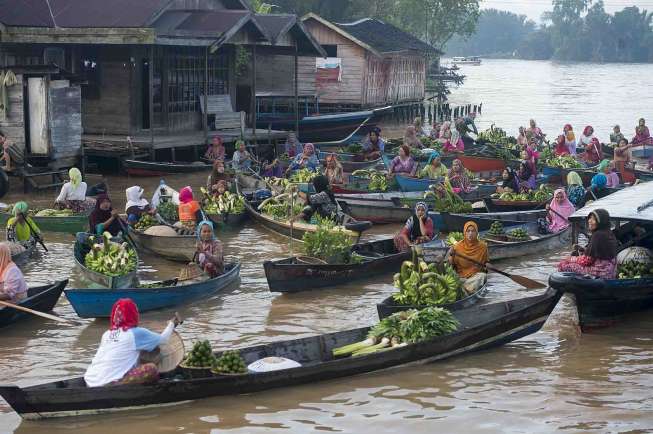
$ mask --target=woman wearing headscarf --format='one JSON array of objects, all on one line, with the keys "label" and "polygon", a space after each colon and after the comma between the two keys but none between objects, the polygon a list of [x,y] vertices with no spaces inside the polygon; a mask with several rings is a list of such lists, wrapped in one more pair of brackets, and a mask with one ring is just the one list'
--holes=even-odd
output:
[{"label": "woman wearing headscarf", "polygon": [[463,255],[470,259],[482,264],[487,265],[489,261],[488,250],[487,244],[479,239],[478,234],[478,227],[475,222],[469,221],[464,226],[463,239],[452,246],[448,253],[449,261],[463,281],[463,287],[468,294],[475,292],[485,284],[487,276],[484,268],[465,259],[458,255]]},{"label": "woman wearing headscarf", "polygon": [[638,125],[635,129],[635,135],[631,142],[634,145],[653,145],[653,139],[650,134],[649,130],[645,123],[645,119],[640,117]]},{"label": "woman wearing headscarf", "polygon": [[213,223],[209,221],[205,220],[198,223],[197,230],[198,241],[196,245],[196,261],[203,270],[212,278],[214,278],[224,273],[224,260],[222,243],[216,238]]},{"label": "woman wearing headscarf", "polygon": [[617,143],[614,149],[614,161],[615,169],[620,173],[623,178],[624,182],[635,182],[635,177],[633,171],[634,167],[631,163],[631,149],[633,145],[628,143],[628,139],[622,138]]},{"label": "woman wearing headscarf", "polygon": [[503,180],[501,185],[497,187],[497,193],[519,193],[519,182],[517,178],[517,175],[512,167],[508,167],[502,171],[502,177]]},{"label": "woman wearing headscarf", "polygon": [[602,173],[597,173],[599,174],[594,175],[591,181],[591,185],[587,188],[586,200],[592,200],[599,199],[608,195],[612,192],[607,189],[607,184],[608,180],[606,175]]},{"label": "woman wearing headscarf", "polygon": [[144,192],[144,190],[139,186],[133,186],[126,189],[126,197],[127,201],[125,207],[125,211],[127,215],[127,220],[130,225],[132,225],[138,222],[143,214],[147,214],[154,215],[156,212],[155,208],[152,208],[147,200],[142,197]]},{"label": "woman wearing headscarf", "polygon": [[406,221],[405,225],[394,238],[394,244],[397,251],[401,252],[408,251],[413,245],[425,243],[431,241],[435,237],[434,224],[433,220],[428,215],[428,207],[426,203],[422,202],[418,202],[415,207],[413,215]]},{"label": "woman wearing headscarf", "polygon": [[327,178],[330,184],[344,184],[344,176],[343,167],[334,153],[330,153],[326,158],[326,165],[324,174]]},{"label": "woman wearing headscarf", "polygon": [[452,166],[448,173],[448,177],[454,192],[458,195],[462,192],[468,193],[472,188],[471,183],[467,172],[462,163],[460,159],[456,159],[452,162]]},{"label": "woman wearing headscarf", "polygon": [[446,177],[448,174],[448,170],[446,166],[441,162],[441,156],[437,151],[433,151],[430,155],[426,165],[420,172],[420,178],[435,179]]},{"label": "woman wearing headscarf", "polygon": [[441,128],[442,126],[439,122],[435,121],[434,120],[429,136],[432,140],[436,140],[440,139]]},{"label": "woman wearing headscarf", "polygon": [[581,178],[578,174],[579,173],[571,171],[567,176],[567,187],[566,191],[569,201],[579,210],[585,203],[585,199],[586,191]]},{"label": "woman wearing headscarf", "polygon": [[216,199],[221,196],[226,192],[227,192],[228,188],[227,182],[223,180],[221,180],[212,186],[211,191],[211,195]]},{"label": "woman wearing headscarf", "polygon": [[536,122],[534,119],[530,119],[529,122],[529,127],[526,131],[526,134],[529,134],[532,138],[536,139],[537,142],[540,143],[544,140],[545,136],[545,135],[539,127],[537,127]]},{"label": "woman wearing headscarf", "polygon": [[586,145],[584,154],[583,159],[587,165],[591,166],[595,166],[600,162],[603,156],[602,147],[599,141],[596,137],[593,137],[590,142]]},{"label": "woman wearing headscarf", "polygon": [[252,156],[248,150],[247,152],[246,143],[242,140],[238,140],[235,144],[236,150],[233,155],[232,162],[232,166],[235,171],[240,172],[248,172],[251,166],[252,162]]},{"label": "woman wearing headscarf", "polygon": [[225,172],[225,166],[224,161],[220,160],[215,160],[212,165],[212,171],[207,180],[207,188],[211,189],[213,185],[217,184],[217,183],[222,180],[229,181],[229,176]]},{"label": "woman wearing headscarf", "polygon": [[465,145],[460,133],[457,129],[452,129],[450,137],[443,145],[443,151],[447,152],[462,153],[464,152]]},{"label": "woman wearing headscarf", "polygon": [[308,169],[312,171],[316,171],[319,165],[319,161],[315,151],[315,147],[312,143],[308,143],[304,145],[303,152],[296,156],[292,162],[289,167],[289,171],[292,171],[302,169]]},{"label": "woman wearing headscarf", "polygon": [[303,145],[298,140],[295,132],[292,131],[288,133],[287,141],[284,146],[285,153],[291,158],[295,157],[303,152]]},{"label": "woman wearing headscarf", "polygon": [[410,156],[410,149],[408,145],[402,144],[399,149],[399,153],[391,162],[389,169],[389,175],[402,174],[408,176],[415,176],[418,166],[414,159]]},{"label": "woman wearing headscarf", "polygon": [[362,158],[365,161],[370,161],[379,159],[384,152],[385,144],[383,140],[380,135],[381,133],[381,129],[375,126],[369,133],[366,141],[363,145]]},{"label": "woman wearing headscarf", "polygon": [[590,275],[604,279],[614,279],[616,276],[616,261],[618,242],[611,230],[610,217],[608,212],[603,209],[596,209],[590,213],[587,219],[588,227],[591,233],[589,242],[585,248],[575,246],[575,250],[580,254],[577,256],[570,256],[562,261],[558,265],[558,271],[565,272],[571,272],[586,275]]},{"label": "woman wearing headscarf", "polygon": [[95,234],[100,235],[106,232],[112,233],[110,235],[117,236],[122,230],[122,226],[118,210],[112,208],[112,203],[110,199],[107,195],[101,195],[97,197],[96,206],[93,212],[89,216],[89,232]]},{"label": "woman wearing headscarf", "polygon": [[19,302],[27,297],[28,289],[24,276],[16,264],[12,260],[10,248],[8,243],[0,243],[0,300],[7,301],[14,303]]},{"label": "woman wearing headscarf", "polygon": [[417,116],[414,120],[412,125],[415,129],[416,136],[419,137],[423,137],[426,135],[423,128],[423,122],[422,117]]},{"label": "woman wearing headscarf", "polygon": [[450,121],[447,121],[443,122],[441,127],[438,140],[441,142],[439,143],[445,143],[451,139],[451,123]]},{"label": "woman wearing headscarf", "polygon": [[565,143],[567,147],[571,156],[576,156],[576,140],[572,125],[570,124],[566,124],[563,129],[563,134],[565,137]]},{"label": "woman wearing headscarf", "polygon": [[598,173],[602,173],[606,176],[607,180],[606,187],[609,188],[614,188],[619,186],[620,182],[619,175],[613,170],[614,166],[610,160],[604,159],[599,163],[598,168]]},{"label": "woman wearing headscarf", "polygon": [[537,184],[535,175],[532,170],[531,166],[527,160],[522,160],[518,172],[518,179],[520,187],[520,192],[527,192],[533,190],[537,188]]},{"label": "woman wearing headscarf", "polygon": [[307,195],[300,192],[300,196],[306,199],[306,207],[304,208],[300,217],[307,221],[311,221],[312,217],[316,214],[323,218],[329,219],[338,223],[342,221],[339,208],[334,195],[330,188],[328,180],[325,175],[317,175],[312,182],[316,193]]},{"label": "woman wearing headscarf", "polygon": [[595,137],[594,135],[594,131],[593,127],[588,125],[584,129],[578,140],[577,146],[579,147],[583,147],[586,149],[590,144]]},{"label": "woman wearing headscarf", "polygon": [[526,160],[530,166],[533,175],[537,176],[537,166],[540,154],[537,150],[537,143],[535,138],[531,138],[525,148]]},{"label": "woman wearing headscarf", "polygon": [[561,156],[570,155],[570,152],[568,147],[566,143],[566,139],[564,135],[559,135],[557,139],[556,140],[554,152],[556,157]]},{"label": "woman wearing headscarf", "polygon": [[70,209],[76,213],[87,213],[92,210],[95,204],[95,200],[86,198],[87,184],[82,179],[82,174],[78,169],[74,167],[69,170],[69,181],[64,183],[58,196],[55,201],[55,207],[58,209]]},{"label": "woman wearing headscarf", "polygon": [[7,221],[6,236],[7,241],[28,244],[33,244],[37,239],[41,239],[41,234],[40,230],[32,218],[28,216],[29,208],[27,202],[21,201],[15,204],[12,210],[12,217]]},{"label": "woman wearing headscarf", "polygon": [[538,222],[542,233],[557,233],[566,229],[570,226],[568,219],[574,213],[576,209],[572,203],[568,199],[564,189],[560,188],[554,192],[554,196],[550,204],[547,204],[546,208],[547,212],[546,218],[539,219]]},{"label": "woman wearing headscarf", "polygon": [[179,195],[179,199],[180,203],[178,209],[179,220],[186,228],[194,230],[196,227],[198,222],[204,220],[200,205],[194,198],[192,189],[189,185],[180,190]]},{"label": "woman wearing headscarf", "polygon": [[403,144],[413,148],[421,149],[423,146],[418,136],[416,131],[416,127],[410,124],[406,129],[403,140]]},{"label": "woman wearing headscarf", "polygon": [[218,135],[214,135],[211,144],[208,148],[205,154],[205,159],[209,160],[212,164],[213,163],[218,160],[222,161],[224,165],[224,163],[226,150],[224,144],[222,137]]},{"label": "woman wearing headscarf", "polygon": [[158,381],[159,375],[157,367],[154,363],[139,364],[140,351],[152,351],[161,345],[167,343],[175,328],[180,321],[176,314],[169,322],[161,334],[155,333],[145,328],[139,327],[139,313],[136,304],[130,299],[120,299],[113,305],[110,317],[110,329],[103,334],[100,345],[90,365],[87,369],[84,377],[87,387],[99,387],[107,385],[146,384]]}]

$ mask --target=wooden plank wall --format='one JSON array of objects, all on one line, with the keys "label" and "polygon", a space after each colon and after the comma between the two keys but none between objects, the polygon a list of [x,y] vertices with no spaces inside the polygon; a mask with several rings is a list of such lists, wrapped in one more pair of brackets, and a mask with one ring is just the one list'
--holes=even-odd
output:
[{"label": "wooden plank wall", "polygon": [[[279,94],[294,95],[294,57],[281,55],[257,55],[257,92],[270,92]],[[299,96],[312,96],[316,94],[315,72],[315,58],[311,57],[298,57]]]},{"label": "wooden plank wall", "polygon": [[413,56],[397,56],[381,59],[368,55],[366,71],[366,76],[363,87],[364,97],[363,105],[368,106],[397,103],[422,100],[425,95],[426,63],[425,58]]},{"label": "wooden plank wall", "polygon": [[15,144],[21,149],[25,150],[25,123],[23,107],[24,102],[23,83],[23,75],[17,75],[18,84],[15,85],[8,88],[9,92],[9,108],[6,120],[0,120],[0,128],[7,136],[9,140]]},{"label": "wooden plank wall", "polygon": [[73,164],[76,159],[81,153],[82,125],[81,116],[81,89],[77,86],[70,87],[50,87],[49,92],[49,121],[51,158],[57,162],[61,168]]}]

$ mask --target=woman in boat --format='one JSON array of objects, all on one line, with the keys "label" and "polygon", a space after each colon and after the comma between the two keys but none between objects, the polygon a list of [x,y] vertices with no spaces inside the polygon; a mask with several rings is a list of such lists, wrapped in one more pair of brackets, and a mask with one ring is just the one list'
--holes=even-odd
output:
[{"label": "woman in boat", "polygon": [[464,224],[464,238],[452,246],[448,253],[448,259],[460,277],[463,281],[463,287],[468,294],[475,292],[485,284],[487,277],[484,266],[480,266],[469,261],[458,255],[463,255],[479,263],[486,265],[489,263],[488,246],[484,241],[479,240],[478,231],[478,225],[474,222],[470,221]]},{"label": "woman in boat", "polygon": [[530,119],[529,122],[529,127],[526,131],[526,134],[529,134],[532,138],[536,139],[537,143],[541,143],[544,139],[546,135],[542,132],[542,130],[536,125],[536,121],[534,119]]},{"label": "woman in boat", "polygon": [[300,215],[304,220],[310,222],[315,213],[322,218],[331,220],[338,223],[342,222],[342,217],[335,196],[331,190],[327,177],[323,175],[317,175],[312,182],[316,193],[307,195],[301,192],[298,194],[306,200],[306,205]]},{"label": "woman in boat", "polygon": [[413,245],[426,243],[434,239],[435,235],[434,224],[433,220],[428,215],[428,207],[426,203],[422,202],[418,202],[415,207],[413,215],[406,221],[405,225],[394,238],[394,244],[397,251],[402,252],[410,250]]},{"label": "woman in boat", "polygon": [[585,148],[585,152],[583,156],[583,159],[588,166],[594,166],[598,164],[601,160],[603,156],[602,147],[599,141],[596,137],[593,137],[590,142]]},{"label": "woman in boat", "polygon": [[435,179],[446,177],[448,174],[448,170],[446,166],[441,162],[441,156],[437,151],[433,151],[430,155],[426,165],[420,172],[420,178]]},{"label": "woman in boat", "polygon": [[198,222],[204,220],[200,204],[194,199],[192,189],[189,185],[180,190],[179,195],[179,199],[180,203],[178,209],[179,220],[181,224],[187,228],[195,230]]},{"label": "woman in boat", "polygon": [[229,176],[225,172],[225,168],[224,161],[220,160],[214,160],[212,167],[212,171],[207,180],[207,189],[212,189],[212,187],[220,181],[224,180],[225,182],[229,180]]},{"label": "woman in boat", "polygon": [[284,174],[283,169],[281,165],[278,160],[279,159],[274,159],[271,163],[269,160],[264,163],[261,169],[261,175],[265,178],[282,178]]},{"label": "woman in boat", "polygon": [[621,140],[625,138],[623,133],[620,130],[620,126],[616,124],[613,128],[613,133],[610,134],[610,143],[612,144],[616,144],[620,143]]},{"label": "woman in boat", "polygon": [[517,178],[517,175],[512,167],[508,167],[503,170],[502,175],[503,180],[501,185],[497,187],[497,193],[501,194],[504,193],[517,193],[520,191],[519,186],[519,182]]},{"label": "woman in boat", "polygon": [[8,243],[0,243],[0,300],[15,303],[19,302],[27,297],[28,293],[28,288],[24,276],[16,264],[12,260],[10,248]]},{"label": "woman in boat", "polygon": [[450,182],[453,190],[456,194],[460,194],[462,192],[466,193],[472,190],[471,182],[467,173],[460,159],[456,159],[452,162],[452,166],[449,171],[448,176]]},{"label": "woman in boat", "polygon": [[540,154],[537,150],[537,142],[535,138],[530,138],[529,142],[525,149],[526,156],[526,160],[530,166],[532,172],[537,178],[537,167]]},{"label": "woman in boat", "polygon": [[87,185],[82,179],[82,175],[78,168],[73,167],[69,171],[69,181],[63,185],[59,194],[55,201],[55,208],[60,209],[70,209],[75,213],[87,213],[94,208],[95,200],[86,197]]},{"label": "woman in boat", "polygon": [[89,216],[89,232],[97,235],[101,235],[105,232],[109,232],[113,236],[117,236],[122,231],[123,225],[122,226],[118,210],[112,208],[112,203],[110,199],[107,195],[101,195],[97,197],[96,206],[93,212]]},{"label": "woman in boat", "polygon": [[602,173],[606,176],[607,180],[606,187],[609,188],[614,188],[619,186],[620,182],[619,175],[614,170],[614,166],[610,160],[604,159],[599,163],[598,168],[598,173]]},{"label": "woman in boat", "polygon": [[568,147],[566,143],[566,139],[564,135],[559,135],[557,139],[556,140],[554,152],[557,157],[561,156],[570,155],[570,152]]},{"label": "woman in boat", "polygon": [[344,184],[344,178],[343,167],[334,153],[330,153],[326,158],[326,166],[324,174],[327,178],[330,184]]},{"label": "woman in boat", "polygon": [[537,188],[536,177],[532,170],[531,165],[528,161],[522,159],[518,172],[518,179],[520,187],[520,192],[528,192]]},{"label": "woman in boat", "polygon": [[398,155],[392,161],[389,168],[389,175],[393,176],[397,174],[402,174],[408,176],[415,176],[418,166],[414,159],[410,156],[410,149],[408,145],[402,144],[399,149]]},{"label": "woman in boat", "polygon": [[232,166],[235,171],[240,172],[248,172],[251,166],[252,162],[252,157],[248,150],[247,152],[245,141],[239,140],[235,143],[236,149],[233,155],[232,162]]},{"label": "woman in boat", "polygon": [[132,186],[126,190],[126,197],[127,201],[125,207],[125,211],[127,215],[127,220],[130,225],[133,225],[138,222],[143,214],[156,215],[156,209],[151,206],[147,200],[142,197],[144,192],[144,190],[139,186]]},{"label": "woman in boat", "polygon": [[590,188],[588,186],[586,197],[586,201],[599,199],[606,196],[612,192],[607,188],[608,177],[603,173],[598,173],[592,177]]},{"label": "woman in boat", "polygon": [[566,191],[569,201],[578,209],[585,205],[585,201],[586,191],[581,178],[577,172],[572,171],[568,173],[567,178],[567,187]]},{"label": "woman in boat", "polygon": [[576,245],[573,254],[558,264],[558,271],[565,272],[571,272],[586,275],[590,275],[598,278],[607,279],[614,279],[616,276],[616,261],[618,242],[611,230],[610,217],[608,212],[603,209],[596,209],[590,213],[587,219],[589,229],[591,233],[589,242],[585,248],[581,248]]},{"label": "woman in boat", "polygon": [[521,148],[525,148],[528,144],[528,139],[526,136],[526,131],[524,127],[520,125],[519,129],[519,133],[517,137],[517,143],[520,147]]},{"label": "woman in boat", "polygon": [[139,314],[137,306],[131,299],[123,298],[115,302],[112,308],[110,319],[110,329],[103,334],[99,347],[90,365],[83,376],[88,387],[99,387],[107,385],[145,384],[157,382],[160,374],[155,363],[138,364],[141,351],[151,352],[161,345],[167,343],[175,328],[181,321],[176,314],[168,323],[163,332],[159,334],[138,326],[139,322]]},{"label": "woman in boat", "polygon": [[212,278],[218,277],[224,273],[224,260],[222,243],[217,239],[215,235],[213,223],[205,220],[199,223],[197,227],[198,241],[196,245],[196,261],[203,270]]},{"label": "woman in boat", "polygon": [[380,135],[381,133],[381,128],[375,127],[368,133],[368,138],[364,144],[363,142],[363,149],[361,157],[364,161],[371,161],[379,159],[384,152],[385,144],[383,140]]},{"label": "woman in boat", "polygon": [[415,129],[416,136],[418,137],[422,137],[426,136],[425,132],[423,128],[423,122],[422,117],[417,116],[414,120],[412,125]]},{"label": "woman in boat", "polygon": [[42,239],[40,230],[32,218],[28,216],[29,207],[27,203],[23,201],[19,201],[14,206],[12,210],[12,217],[7,221],[6,234],[7,241],[11,242],[20,243],[24,245],[30,245],[34,244],[36,240]]},{"label": "woman in boat", "polygon": [[303,152],[303,146],[298,140],[295,132],[292,131],[288,133],[288,137],[286,142],[284,146],[285,153],[291,158],[295,157]]},{"label": "woman in boat", "polygon": [[578,140],[577,145],[579,147],[583,147],[586,149],[590,144],[595,137],[594,134],[594,130],[592,126],[588,125],[584,129]]},{"label": "woman in boat", "polygon": [[626,171],[627,168],[631,168],[631,153],[630,149],[634,146],[628,143],[628,140],[622,137],[618,142],[614,149],[614,162],[616,170],[623,175]]},{"label": "woman in boat", "polygon": [[447,152],[458,153],[464,153],[465,145],[460,133],[457,129],[453,129],[450,134],[450,138],[443,144],[443,151]]},{"label": "woman in boat", "polygon": [[205,154],[205,159],[213,163],[218,160],[224,162],[226,150],[224,144],[222,137],[218,135],[214,135],[211,144],[208,148]]},{"label": "woman in boat", "polygon": [[574,157],[576,156],[576,140],[572,125],[570,124],[566,124],[563,129],[563,134],[565,137],[565,143],[570,155]]},{"label": "woman in boat", "polygon": [[308,143],[304,145],[302,153],[298,154],[292,162],[289,167],[288,171],[293,171],[303,169],[308,169],[312,171],[316,171],[320,163],[316,154],[314,145],[312,143]]},{"label": "woman in boat", "polygon": [[451,140],[451,123],[450,121],[446,121],[442,123],[442,124],[438,138],[439,142],[443,144]]},{"label": "woman in boat", "polygon": [[417,134],[416,127],[410,124],[406,129],[403,140],[403,144],[404,144],[412,148],[421,149],[423,146]]},{"label": "woman in boat", "polygon": [[634,146],[643,145],[653,145],[653,139],[650,134],[649,130],[645,123],[645,118],[640,118],[637,126],[635,130],[635,135],[631,142]]},{"label": "woman in boat", "polygon": [[547,214],[545,218],[538,219],[539,228],[541,233],[546,234],[551,234],[560,232],[568,228],[570,224],[568,218],[574,213],[576,209],[573,204],[569,201],[563,188],[559,188],[554,193],[554,197],[551,202],[552,203],[546,205]]},{"label": "woman in boat", "polygon": [[439,122],[435,121],[434,120],[429,136],[432,140],[439,140],[442,126]]}]

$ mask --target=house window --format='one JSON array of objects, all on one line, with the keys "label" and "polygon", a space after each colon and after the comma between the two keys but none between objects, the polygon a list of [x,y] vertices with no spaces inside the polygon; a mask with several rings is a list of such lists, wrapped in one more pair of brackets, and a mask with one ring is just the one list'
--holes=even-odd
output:
[{"label": "house window", "polygon": [[327,55],[327,57],[334,57],[332,58],[338,57],[338,50],[337,45],[322,45],[322,47],[325,51]]}]

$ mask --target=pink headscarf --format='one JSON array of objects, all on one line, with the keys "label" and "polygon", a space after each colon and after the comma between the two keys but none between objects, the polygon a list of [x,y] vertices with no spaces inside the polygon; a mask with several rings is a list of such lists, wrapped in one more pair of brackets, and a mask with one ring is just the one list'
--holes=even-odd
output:
[{"label": "pink headscarf", "polygon": [[[549,226],[549,231],[556,233],[566,229],[570,224],[568,219],[575,211],[575,207],[568,199],[565,191],[563,188],[555,190],[554,197],[550,204],[550,209],[556,212],[550,212],[551,218],[551,223]],[[555,198],[558,193],[563,193],[564,198],[563,204],[559,204]],[[559,216],[555,213],[561,214]]]},{"label": "pink headscarf", "polygon": [[190,186],[185,186],[187,187],[182,188],[179,193],[179,201],[183,204],[190,203],[193,199],[193,192]]},{"label": "pink headscarf", "polygon": [[[315,153],[315,148],[313,144],[311,143],[306,143],[304,146],[303,152],[305,155],[311,155]],[[309,153],[308,151],[310,151],[310,154]]]}]

